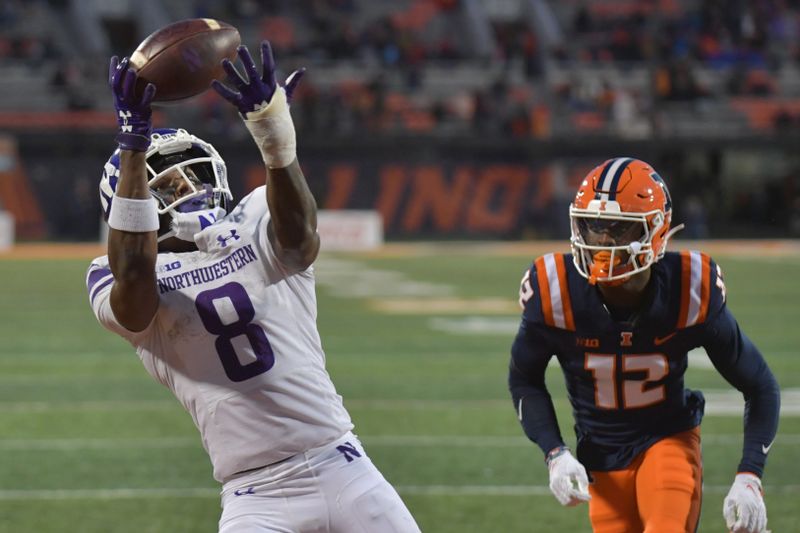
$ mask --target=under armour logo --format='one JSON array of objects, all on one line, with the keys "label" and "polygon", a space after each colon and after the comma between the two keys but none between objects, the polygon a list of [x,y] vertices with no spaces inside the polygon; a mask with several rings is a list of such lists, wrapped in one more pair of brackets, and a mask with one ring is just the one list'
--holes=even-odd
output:
[{"label": "under armour logo", "polygon": [[344,444],[336,447],[337,451],[343,454],[348,463],[352,462],[355,458],[353,456],[357,457],[361,457],[361,453],[355,448],[355,446],[348,442],[345,442]]},{"label": "under armour logo", "polygon": [[131,111],[127,111],[119,110],[119,117],[124,121],[120,128],[122,132],[132,132],[132,125],[129,125],[128,120],[132,115]]},{"label": "under armour logo", "polygon": [[241,238],[237,234],[237,230],[231,228],[230,234],[227,238],[220,235],[216,238],[222,248],[228,246],[227,241],[232,239],[237,240]]},{"label": "under armour logo", "polygon": [[269,105],[269,101],[265,100],[260,103],[254,105],[253,112],[256,112],[261,110],[265,108]]},{"label": "under armour logo", "polygon": [[234,491],[235,496],[251,495],[255,493],[253,487],[247,487],[249,488],[245,491],[238,490],[238,489]]}]

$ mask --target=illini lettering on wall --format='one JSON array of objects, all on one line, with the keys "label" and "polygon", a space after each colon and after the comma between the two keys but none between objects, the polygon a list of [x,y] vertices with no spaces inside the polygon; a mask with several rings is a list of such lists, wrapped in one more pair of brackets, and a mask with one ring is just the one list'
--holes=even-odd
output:
[{"label": "illini lettering on wall", "polygon": [[[380,213],[386,238],[516,238],[532,229],[542,236],[551,236],[560,230],[556,226],[548,227],[549,222],[560,207],[564,221],[570,197],[559,194],[560,190],[571,191],[570,183],[581,176],[586,167],[565,172],[551,165],[539,169],[520,164],[477,163],[468,165],[373,163],[358,164],[349,162],[337,164],[302,165],[321,210],[368,210]],[[253,175],[262,180],[263,169],[253,168]]]}]

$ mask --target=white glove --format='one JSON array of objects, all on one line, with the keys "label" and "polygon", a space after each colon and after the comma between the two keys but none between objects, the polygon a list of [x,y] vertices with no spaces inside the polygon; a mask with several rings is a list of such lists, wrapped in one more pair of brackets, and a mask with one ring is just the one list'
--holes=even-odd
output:
[{"label": "white glove", "polygon": [[561,504],[565,506],[574,506],[590,499],[590,495],[588,491],[588,477],[584,467],[565,447],[556,452],[552,452],[547,461],[550,481],[549,488]]},{"label": "white glove", "polygon": [[767,519],[766,511],[760,479],[755,475],[747,473],[738,473],[733,484],[723,503],[723,513],[728,529],[733,533],[761,533],[766,531]]}]

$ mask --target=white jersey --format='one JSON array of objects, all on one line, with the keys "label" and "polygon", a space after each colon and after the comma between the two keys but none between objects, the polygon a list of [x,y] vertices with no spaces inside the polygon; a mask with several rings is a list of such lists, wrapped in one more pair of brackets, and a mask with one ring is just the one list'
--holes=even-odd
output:
[{"label": "white jersey", "polygon": [[325,359],[316,325],[316,303],[313,268],[298,272],[289,271],[279,262],[267,237],[268,209],[263,185],[244,198],[227,217],[195,236],[199,251],[184,253],[158,253],[156,269],[160,303],[154,319],[143,332],[130,332],[120,325],[113,315],[109,298],[113,279],[106,255],[93,261],[88,271],[87,284],[91,306],[101,324],[131,342],[148,372],[158,381],[169,388],[193,418],[211,460],[215,478],[222,483],[236,473],[281,461],[298,453],[331,442],[354,427],[325,368]]}]

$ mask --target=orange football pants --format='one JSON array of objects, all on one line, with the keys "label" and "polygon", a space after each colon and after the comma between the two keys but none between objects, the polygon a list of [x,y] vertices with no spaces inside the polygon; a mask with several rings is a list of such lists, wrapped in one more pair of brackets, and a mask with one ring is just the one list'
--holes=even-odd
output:
[{"label": "orange football pants", "polygon": [[695,532],[699,520],[702,492],[702,470],[699,426],[689,430],[663,439],[641,454],[625,469],[605,472],[590,472],[594,480],[590,485],[589,514],[594,533],[672,533]]}]

